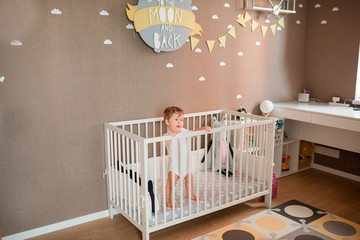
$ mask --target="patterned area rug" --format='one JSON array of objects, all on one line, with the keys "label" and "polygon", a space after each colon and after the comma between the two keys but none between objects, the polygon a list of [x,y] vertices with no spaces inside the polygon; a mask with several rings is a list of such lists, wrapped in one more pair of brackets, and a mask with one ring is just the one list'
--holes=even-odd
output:
[{"label": "patterned area rug", "polygon": [[290,201],[282,204],[271,209],[265,210],[240,221],[203,235],[192,240],[212,240],[216,239],[223,240],[274,240],[278,239],[285,240],[328,240],[332,239],[347,240],[360,240],[360,225],[325,211],[295,200]]}]

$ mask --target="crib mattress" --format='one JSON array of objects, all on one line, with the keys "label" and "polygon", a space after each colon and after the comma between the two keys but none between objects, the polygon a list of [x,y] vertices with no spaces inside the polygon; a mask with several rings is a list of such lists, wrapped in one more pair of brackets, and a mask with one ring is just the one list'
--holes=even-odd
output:
[{"label": "crib mattress", "polygon": [[[193,187],[194,189],[194,194],[201,198],[199,201],[193,201],[186,198],[186,192],[184,180],[183,181],[183,193],[181,198],[180,190],[181,190],[180,180],[178,181],[174,191],[175,195],[175,209],[165,207],[165,214],[163,205],[164,201],[163,181],[161,180],[156,181],[157,190],[154,192],[158,199],[159,207],[156,212],[157,219],[157,223],[164,223],[164,216],[166,216],[166,220],[168,221],[189,215],[189,210],[193,214],[205,210],[205,205],[207,210],[208,209],[251,195],[260,191],[264,191],[264,181],[248,176],[247,179],[245,174],[240,175],[238,171],[233,175],[228,177],[228,184],[226,184],[226,176],[210,170],[205,171],[200,171],[197,173],[193,173],[194,181]],[[150,219],[150,226],[155,224],[155,213],[153,213]],[[197,189],[197,182],[199,182],[199,192]],[[181,203],[184,211],[181,214]],[[239,179],[241,176],[241,182]]]}]

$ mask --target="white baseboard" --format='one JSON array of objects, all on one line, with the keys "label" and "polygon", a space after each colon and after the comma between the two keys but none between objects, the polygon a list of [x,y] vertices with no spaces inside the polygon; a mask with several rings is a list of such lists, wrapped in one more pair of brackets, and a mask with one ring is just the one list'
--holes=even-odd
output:
[{"label": "white baseboard", "polygon": [[81,224],[104,218],[109,216],[109,212],[108,210],[104,210],[102,211],[87,215],[71,219],[61,222],[49,225],[34,229],[15,234],[7,236],[2,238],[4,240],[21,240],[30,238],[38,236],[63,229]]},{"label": "white baseboard", "polygon": [[317,164],[314,163],[313,166],[313,168],[327,172],[331,173],[332,174],[336,175],[353,180],[359,182],[360,182],[360,176],[358,176],[345,172],[334,169]]}]

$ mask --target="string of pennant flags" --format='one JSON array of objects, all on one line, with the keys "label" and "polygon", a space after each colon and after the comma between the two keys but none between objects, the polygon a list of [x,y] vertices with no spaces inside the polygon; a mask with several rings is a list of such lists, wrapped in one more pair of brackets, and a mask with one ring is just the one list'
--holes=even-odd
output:
[{"label": "string of pennant flags", "polygon": [[[242,27],[246,27],[246,23],[250,20],[251,20],[251,32],[255,32],[259,25],[262,32],[264,38],[269,28],[273,34],[275,36],[277,24],[279,24],[284,30],[285,26],[284,21],[284,17],[281,17],[278,21],[278,22],[271,25],[261,25],[253,19],[252,19],[250,15],[247,11],[243,11],[245,12],[237,19],[237,23],[239,23]],[[236,39],[236,34],[234,25],[226,32],[228,33],[226,34],[217,38],[217,39],[223,48],[227,47],[226,46],[226,42],[227,34]],[[201,40],[193,36],[191,36],[190,39],[191,50],[193,51],[197,45],[200,41]],[[216,40],[206,40],[206,42],[209,52],[211,53],[215,44]]]}]

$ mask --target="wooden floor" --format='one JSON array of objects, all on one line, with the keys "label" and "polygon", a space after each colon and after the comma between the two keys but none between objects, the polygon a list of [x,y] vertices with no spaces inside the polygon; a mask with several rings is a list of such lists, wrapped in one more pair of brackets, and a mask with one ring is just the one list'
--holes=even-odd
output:
[{"label": "wooden floor", "polygon": [[[360,224],[360,183],[317,170],[313,169],[279,179],[278,196],[272,201],[272,206],[276,206],[289,200],[295,199],[355,222]],[[167,229],[158,231],[150,234],[150,240],[175,239],[190,239],[227,225],[265,209],[264,205],[257,200],[253,200],[188,222],[177,225]],[[140,231],[136,228],[128,221],[120,215],[116,215],[113,219],[105,218],[41,236],[32,239],[38,240],[49,239],[69,239],[84,240],[99,239],[106,240],[125,239],[140,240],[142,235]]]}]

